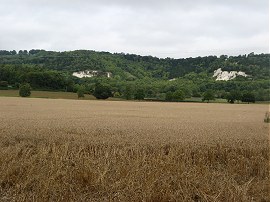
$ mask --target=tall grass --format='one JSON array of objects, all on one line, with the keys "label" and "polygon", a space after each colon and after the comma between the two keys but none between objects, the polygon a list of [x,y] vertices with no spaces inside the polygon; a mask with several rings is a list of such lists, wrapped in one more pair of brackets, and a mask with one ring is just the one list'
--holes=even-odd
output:
[{"label": "tall grass", "polygon": [[264,122],[269,123],[270,123],[270,113],[268,112],[266,112],[265,115]]},{"label": "tall grass", "polygon": [[267,144],[259,142],[253,144],[242,142],[232,144],[228,142],[221,142],[215,145],[170,143],[166,145],[158,144],[141,144],[135,145],[127,144],[93,143],[90,139],[85,141],[49,137],[37,139],[35,137],[23,138],[18,136],[1,139],[0,169],[0,201],[27,201],[31,200],[40,201],[148,201],[263,201],[269,200],[269,149]]},{"label": "tall grass", "polygon": [[[264,107],[255,105],[240,105],[236,108],[232,105],[225,105],[220,109],[221,104],[200,104],[109,102],[99,102],[6,98],[4,102],[0,98],[0,122],[0,201],[238,201],[269,201],[269,145],[268,124],[264,124],[260,118]],[[190,113],[195,114],[189,122]]]}]

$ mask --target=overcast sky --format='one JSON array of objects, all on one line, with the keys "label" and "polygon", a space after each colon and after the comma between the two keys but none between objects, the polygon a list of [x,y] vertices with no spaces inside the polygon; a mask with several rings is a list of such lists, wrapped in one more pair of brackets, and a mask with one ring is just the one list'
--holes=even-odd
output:
[{"label": "overcast sky", "polygon": [[161,57],[169,57],[176,58],[223,54],[232,55],[246,54],[251,52],[260,53],[269,53],[269,9],[268,0],[147,0],[22,0],[0,0],[0,49],[13,50],[28,49],[41,49],[61,51],[83,49],[102,51],[131,53]]}]

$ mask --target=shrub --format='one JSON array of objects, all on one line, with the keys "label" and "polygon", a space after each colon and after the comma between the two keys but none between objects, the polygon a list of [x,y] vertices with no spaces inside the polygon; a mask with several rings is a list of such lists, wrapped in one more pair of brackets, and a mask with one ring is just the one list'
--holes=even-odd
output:
[{"label": "shrub", "polygon": [[244,102],[246,102],[251,103],[249,102],[255,103],[255,95],[253,93],[249,92],[244,92],[246,93],[243,93],[241,101]]},{"label": "shrub", "polygon": [[137,89],[134,95],[134,99],[137,100],[143,100],[145,97],[145,93],[143,89]]},{"label": "shrub", "polygon": [[266,112],[265,115],[264,122],[269,123],[270,123],[270,112]]},{"label": "shrub", "polygon": [[121,95],[118,91],[113,94],[115,98],[116,97],[121,97]]},{"label": "shrub", "polygon": [[19,86],[19,95],[22,97],[29,97],[31,94],[31,88],[30,84],[26,83],[22,84]]},{"label": "shrub", "polygon": [[185,99],[185,95],[183,91],[182,90],[178,90],[174,92],[173,95],[173,99],[177,101],[181,101]]},{"label": "shrub", "polygon": [[166,95],[165,100],[168,101],[172,101],[173,99],[173,93],[171,91],[167,91],[169,92],[166,92]]},{"label": "shrub", "polygon": [[206,99],[208,103],[210,100],[215,100],[214,92],[211,90],[207,90],[209,91],[206,91],[203,95],[202,101],[204,102]]},{"label": "shrub", "polygon": [[127,85],[125,89],[124,94],[125,99],[130,100],[132,99],[134,92],[132,91],[134,91],[132,86],[131,85]]},{"label": "shrub", "polygon": [[0,87],[8,87],[8,82],[6,81],[0,81]]},{"label": "shrub", "polygon": [[82,88],[80,88],[77,90],[78,100],[80,98],[84,98],[85,97],[84,94],[84,88],[80,87]]},{"label": "shrub", "polygon": [[95,86],[95,91],[94,89],[93,95],[98,99],[106,99],[113,96],[111,89],[112,88],[108,85],[97,83]]}]

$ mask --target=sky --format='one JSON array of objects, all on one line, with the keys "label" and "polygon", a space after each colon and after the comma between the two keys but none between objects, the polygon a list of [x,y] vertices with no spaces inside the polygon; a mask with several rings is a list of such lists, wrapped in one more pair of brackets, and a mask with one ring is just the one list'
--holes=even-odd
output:
[{"label": "sky", "polygon": [[20,50],[41,49],[59,51],[64,51],[84,49],[91,50],[146,55],[150,55],[162,58],[181,58],[212,55],[234,55],[247,54],[251,52],[260,53],[269,53],[269,0],[263,0],[176,0],[59,0],[0,0],[0,50]]}]

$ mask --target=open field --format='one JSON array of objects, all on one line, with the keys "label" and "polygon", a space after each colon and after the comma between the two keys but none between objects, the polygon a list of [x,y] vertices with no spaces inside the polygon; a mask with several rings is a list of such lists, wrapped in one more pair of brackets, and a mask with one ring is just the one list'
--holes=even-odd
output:
[{"label": "open field", "polygon": [[[76,93],[68,92],[60,92],[42,91],[31,91],[31,98],[44,98],[61,99],[78,99]],[[17,90],[0,90],[0,96],[5,97],[19,97],[19,91]],[[93,96],[87,95],[86,94],[84,99],[88,100],[92,100],[96,98]]]},{"label": "open field", "polygon": [[[78,99],[77,94],[78,93],[66,92],[62,92],[44,91],[31,91],[31,95],[30,98],[40,98],[59,99]],[[17,90],[0,90],[0,97],[19,97],[19,91]],[[183,101],[181,102],[202,102],[202,98],[197,97],[193,97],[191,98],[187,98]],[[85,96],[84,98],[80,98],[80,100],[96,100],[96,99],[93,95],[85,94]],[[210,103],[227,103],[227,100],[225,99],[214,99],[216,100],[211,100]],[[121,98],[113,97],[111,97],[106,100],[115,101],[126,101]],[[256,104],[270,104],[270,102],[268,101],[257,101]],[[144,100],[147,101],[147,100],[148,99]]]},{"label": "open field", "polygon": [[269,124],[263,122],[265,112],[269,110],[267,105],[182,103],[135,102],[85,101],[54,99],[40,99],[0,97],[0,201],[270,201],[269,190]]},{"label": "open field", "polygon": [[[30,98],[42,98],[59,99],[78,99],[77,93],[67,92],[62,92],[44,91],[31,91],[31,95]],[[19,91],[17,90],[0,90],[0,97],[19,97]],[[79,99],[86,100],[96,100],[96,98],[95,97],[91,95],[85,94],[85,97]],[[109,98],[109,100],[120,100],[117,98]]]}]

